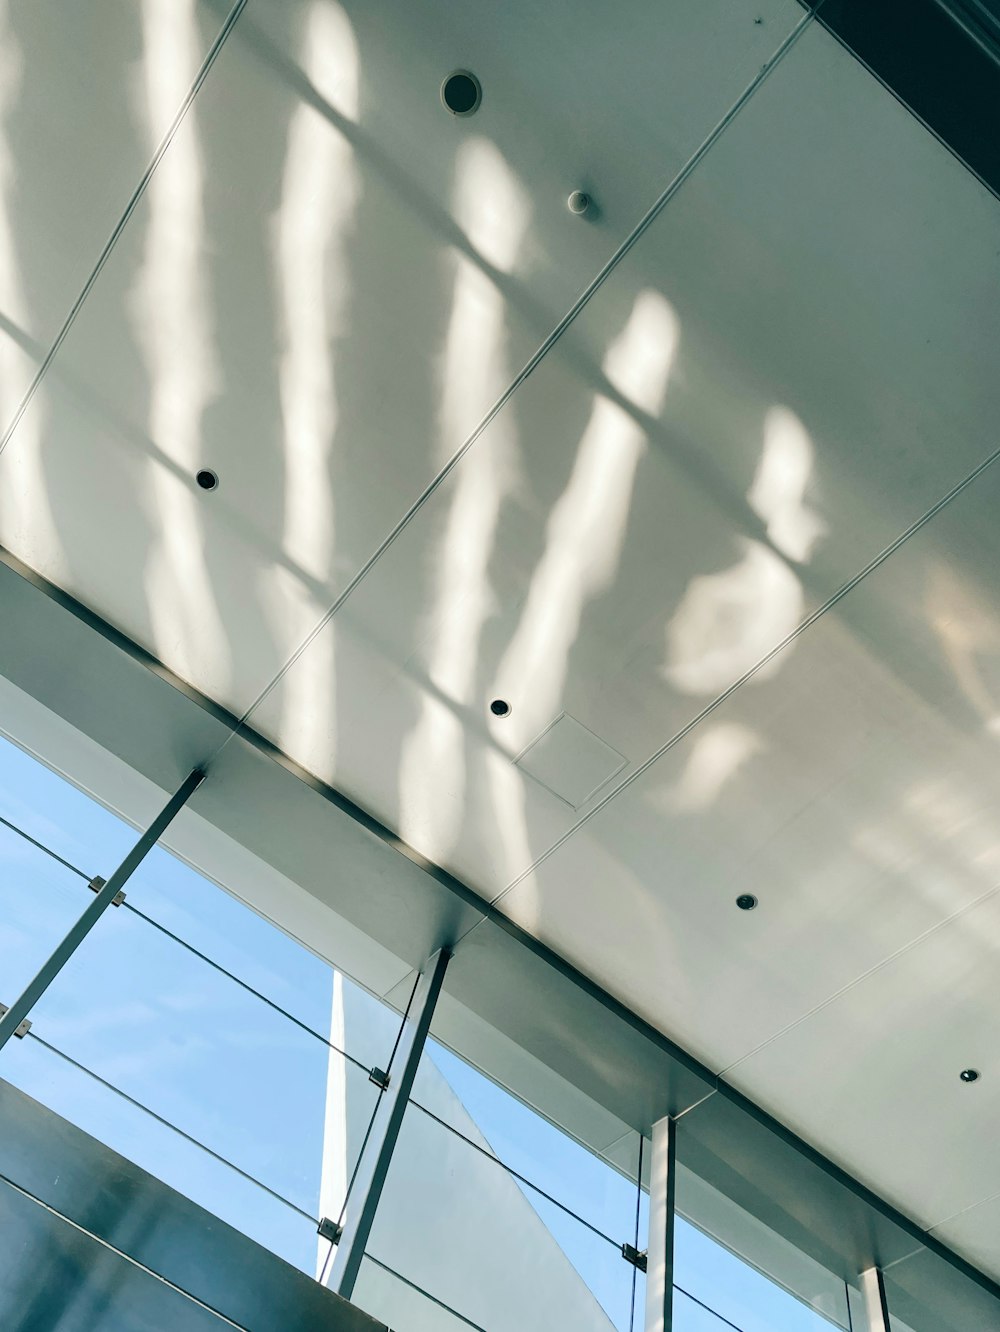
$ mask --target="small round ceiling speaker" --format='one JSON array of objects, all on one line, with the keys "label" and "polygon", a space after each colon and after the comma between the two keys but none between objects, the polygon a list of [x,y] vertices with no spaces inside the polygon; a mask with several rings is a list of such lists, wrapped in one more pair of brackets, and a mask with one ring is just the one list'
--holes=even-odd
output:
[{"label": "small round ceiling speaker", "polygon": [[456,116],[470,116],[478,110],[482,100],[482,90],[479,81],[475,75],[465,70],[457,70],[448,75],[441,84],[440,94],[442,103],[449,112]]},{"label": "small round ceiling speaker", "polygon": [[979,1071],[973,1068],[968,1068],[960,1071],[960,1080],[966,1083],[972,1083],[979,1080],[980,1076]]},{"label": "small round ceiling speaker", "polygon": [[747,911],[755,909],[758,904],[758,899],[755,895],[747,893],[737,897],[736,904],[740,910]]},{"label": "small round ceiling speaker", "polygon": [[212,491],[218,488],[219,484],[219,477],[212,469],[200,469],[196,475],[196,482],[201,489],[208,491]]},{"label": "small round ceiling speaker", "polygon": [[489,707],[491,713],[497,717],[506,717],[510,715],[511,711],[511,705],[506,699],[496,698],[491,701]]}]

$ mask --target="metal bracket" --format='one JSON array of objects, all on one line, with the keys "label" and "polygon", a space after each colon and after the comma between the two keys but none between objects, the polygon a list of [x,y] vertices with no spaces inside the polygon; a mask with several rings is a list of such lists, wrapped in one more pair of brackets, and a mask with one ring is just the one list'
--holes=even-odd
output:
[{"label": "metal bracket", "polygon": [[[23,1039],[27,1034],[30,1029],[32,1024],[30,1020],[25,1017],[13,1033],[15,1037]],[[0,1017],[3,1017],[8,1011],[8,1006],[0,1002]]]},{"label": "metal bracket", "polygon": [[334,1245],[338,1244],[343,1233],[343,1226],[329,1218],[324,1217],[319,1220],[317,1228],[317,1232],[321,1238],[331,1241]]},{"label": "metal bracket", "polygon": [[647,1251],[639,1251],[633,1246],[627,1243],[623,1243],[621,1247],[621,1254],[624,1260],[628,1262],[644,1273],[647,1271]]},{"label": "metal bracket", "polygon": [[390,1081],[389,1074],[378,1067],[372,1067],[369,1072],[369,1081],[373,1083],[383,1091],[387,1089]]},{"label": "metal bracket", "polygon": [[[95,876],[89,883],[89,886],[94,893],[98,893],[106,884],[106,880],[99,876]],[[112,905],[118,907],[124,902],[126,896],[124,890],[119,890],[112,900]]]}]

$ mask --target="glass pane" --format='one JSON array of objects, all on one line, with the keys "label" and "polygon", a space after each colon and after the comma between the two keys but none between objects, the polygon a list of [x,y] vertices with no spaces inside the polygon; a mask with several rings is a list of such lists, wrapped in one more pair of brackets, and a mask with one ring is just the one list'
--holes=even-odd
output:
[{"label": "glass pane", "polygon": [[[1000,1326],[1000,1302],[993,1290],[970,1279],[941,1255],[922,1247],[902,1260],[891,1264],[884,1273],[884,1284],[892,1332],[995,1332]],[[984,1227],[982,1245],[989,1246],[989,1232]]]},{"label": "glass pane", "polygon": [[368,1255],[472,1323],[499,1332],[563,1326],[606,1331],[609,1326],[628,1332],[631,1316],[632,1266],[621,1256],[620,1240],[603,1235],[514,1177],[493,1158],[489,1142],[469,1117],[465,1137],[413,1104],[408,1107],[368,1248]]},{"label": "glass pane", "polygon": [[[366,1123],[379,1092],[368,1078],[369,1060],[359,1069],[317,1038],[125,908],[110,909],[34,1009],[35,1034],[297,1205],[317,1215],[328,1083],[348,1087],[353,1109]],[[333,972],[327,971],[324,996],[328,1013],[333,1009]]]},{"label": "glass pane", "polygon": [[[635,1180],[620,1172],[461,1058],[434,1040],[427,1043],[428,1058],[421,1064],[412,1099],[463,1134],[474,1127],[502,1163],[620,1245],[634,1238],[637,1190]],[[529,1191],[533,1206],[542,1206],[537,1193]]]},{"label": "glass pane", "polygon": [[[715,1313],[681,1289],[675,1286],[674,1291],[673,1316],[673,1332],[724,1332],[736,1326]],[[774,1332],[780,1332],[780,1325],[776,1323]]]},{"label": "glass pane", "polygon": [[200,1148],[59,1056],[30,1034],[22,1041],[11,1041],[2,1053],[2,1077],[234,1227],[310,1274],[315,1273],[317,1250],[316,1220],[303,1214],[217,1160]]},{"label": "glass pane", "polygon": [[[129,883],[125,905],[109,909],[34,1010],[30,1046],[16,1059],[5,1059],[2,1071],[11,1081],[172,1185],[312,1272],[317,1261],[316,1220],[323,1215],[339,1218],[353,1168],[380,1092],[368,1075],[371,1067],[388,1067],[400,1017],[230,895],[157,847]],[[90,899],[86,884],[11,831],[1,828],[18,856],[38,861],[45,876],[70,880],[70,910],[52,921],[44,914],[4,933],[3,952],[20,961],[36,948],[29,975]],[[11,879],[6,888],[17,905],[32,901]]]},{"label": "glass pane", "polygon": [[[704,1231],[679,1215],[675,1224],[675,1280],[683,1292],[744,1332],[831,1332],[835,1328],[849,1327],[844,1284],[799,1254],[795,1269],[799,1280],[803,1271],[815,1266],[815,1279],[794,1294]],[[678,1209],[690,1191],[681,1188],[682,1173],[678,1176]]]},{"label": "glass pane", "polygon": [[394,1271],[366,1255],[362,1262],[352,1301],[397,1332],[469,1332],[470,1328],[485,1332],[481,1327],[436,1300]]},{"label": "glass pane", "polygon": [[[234,896],[159,845],[144,859],[128,884],[126,906],[172,934],[309,1027],[328,1037],[330,1033],[333,970],[328,963]],[[358,1043],[371,1048],[371,1062],[385,1068],[400,1021],[388,1007],[345,978],[343,982],[351,1025],[360,1029]],[[238,894],[239,883],[231,885]]]},{"label": "glass pane", "polygon": [[0,823],[0,1002],[10,1005],[93,898],[86,882],[36,846]]},{"label": "glass pane", "polygon": [[646,1279],[645,1274],[637,1269],[634,1278],[634,1288],[631,1323],[631,1332],[643,1332],[646,1326],[645,1317]]},{"label": "glass pane", "polygon": [[107,878],[137,839],[136,831],[89,796],[4,737],[0,735],[0,816],[10,821],[73,865],[89,878],[99,874]]}]

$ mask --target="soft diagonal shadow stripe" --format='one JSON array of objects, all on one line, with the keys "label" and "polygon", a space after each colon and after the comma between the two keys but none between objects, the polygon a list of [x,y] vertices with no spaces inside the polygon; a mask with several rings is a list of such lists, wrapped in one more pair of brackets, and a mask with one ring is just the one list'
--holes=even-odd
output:
[{"label": "soft diagonal shadow stripe", "polygon": [[177,133],[232,29],[246,5],[247,0],[236,0],[200,67],[193,82],[100,254],[96,263],[20,403],[12,420],[0,438],[0,455],[5,450],[49,368],[54,360],[133,214],[144,195],[157,168]]},{"label": "soft diagonal shadow stripe", "polygon": [[330,621],[336,615],[427,502],[450,475],[521,386],[575,321],[622,261],[678,192],[765,81],[808,28],[824,0],[817,0],[677,173],[648,210],[474,429],[413,502],[302,642],[242,715],[238,727],[219,746],[213,760],[273,691]]},{"label": "soft diagonal shadow stripe", "polygon": [[644,761],[632,771],[568,829],[563,835],[491,901],[494,906],[507,894],[561,847],[576,831],[603,809],[618,795],[636,781],[660,758],[684,739],[689,733],[770,663],[786,648],[884,563],[905,543],[944,509],[1000,458],[1000,448],[998,448],[826,600],[752,666],[712,700],[697,714]]}]

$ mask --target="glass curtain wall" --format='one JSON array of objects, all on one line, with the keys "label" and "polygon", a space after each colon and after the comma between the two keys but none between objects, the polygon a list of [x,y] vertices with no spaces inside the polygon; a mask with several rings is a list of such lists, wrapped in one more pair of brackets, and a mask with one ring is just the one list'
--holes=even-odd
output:
[{"label": "glass curtain wall", "polygon": [[[329,965],[158,845],[129,880],[123,902],[105,913],[32,1011],[29,1033],[0,1050],[0,1076],[232,1225],[309,1273],[316,1271],[320,1213],[341,1210],[360,1145],[380,1092],[370,1070],[387,1068],[400,1017]],[[94,876],[107,877],[136,839],[136,831],[4,739],[0,744],[0,1002],[16,997],[91,899]],[[348,1002],[354,1010],[373,1009],[378,1017],[344,1036],[343,1010]]]},{"label": "glass curtain wall", "polygon": [[[392,1064],[414,975],[404,977],[380,999],[244,904],[239,881],[218,884],[157,845],[33,1009],[27,1034],[0,1050],[1,1077],[308,1274],[322,1279],[332,1268],[333,1244],[316,1233],[321,1220],[342,1221],[363,1145]],[[399,1332],[532,1332],[533,1328],[636,1332],[644,1327],[650,1143],[638,1132],[468,1013],[449,993],[446,984],[421,1061],[353,1296],[354,1302]],[[686,1154],[683,1117],[679,1134],[675,1229],[674,1332],[864,1332],[866,1325],[853,1271],[833,1271],[734,1201],[722,1176],[708,1183]],[[96,878],[107,878],[135,842],[137,830],[19,748],[0,738],[0,1002],[12,1002],[91,900]],[[1000,1323],[992,1295],[955,1265],[915,1240],[885,1274],[893,1332],[993,1332]],[[540,1088],[535,1105],[523,1098],[526,1086]]]},{"label": "glass curtain wall", "polygon": [[569,1327],[585,1332],[631,1332],[644,1326],[644,1292],[639,1267],[626,1254],[645,1250],[648,1209],[639,1181],[641,1139],[626,1129],[599,1155],[433,1038],[428,1043],[407,1109],[354,1298],[359,1305],[394,1328],[474,1327],[500,1332]]},{"label": "glass curtain wall", "polygon": [[676,1188],[674,1332],[720,1332],[727,1327],[747,1332],[854,1332],[847,1284],[822,1267],[680,1164]]}]

